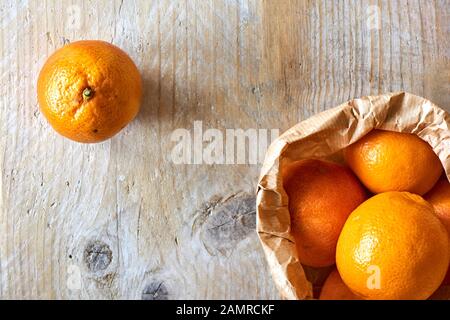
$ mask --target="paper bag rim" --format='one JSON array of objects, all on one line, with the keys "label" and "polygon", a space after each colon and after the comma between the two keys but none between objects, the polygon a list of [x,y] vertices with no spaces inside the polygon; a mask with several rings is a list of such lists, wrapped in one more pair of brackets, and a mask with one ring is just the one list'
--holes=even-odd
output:
[{"label": "paper bag rim", "polygon": [[261,243],[274,281],[283,299],[313,299],[312,285],[306,278],[305,271],[298,259],[294,241],[290,233],[290,222],[287,196],[283,188],[279,171],[285,162],[311,158],[326,158],[358,140],[369,132],[374,129],[413,133],[428,142],[438,156],[444,168],[446,177],[450,180],[450,117],[448,113],[427,99],[405,92],[396,92],[350,100],[334,108],[322,112],[290,128],[273,142],[268,149],[261,171],[258,183],[256,204],[257,218],[257,232]]}]

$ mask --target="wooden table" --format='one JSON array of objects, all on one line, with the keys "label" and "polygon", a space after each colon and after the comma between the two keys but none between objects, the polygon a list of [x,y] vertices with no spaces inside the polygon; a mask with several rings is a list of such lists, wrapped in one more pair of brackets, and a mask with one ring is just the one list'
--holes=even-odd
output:
[{"label": "wooden table", "polygon": [[[354,97],[403,90],[423,96],[450,110],[450,84],[449,1],[330,1],[256,0],[114,1],[1,1],[1,24],[0,49],[1,149],[0,298],[112,299],[221,298],[275,299],[279,297],[271,278],[255,232],[255,190],[260,164],[174,164],[171,155],[176,144],[171,138],[176,129],[194,130],[194,121],[201,121],[202,129],[278,129],[282,132],[299,121]],[[40,114],[36,98],[36,77],[48,55],[64,44],[79,39],[103,39],[119,46],[129,53],[141,70],[145,88],[143,105],[138,117],[121,133],[107,142],[89,145],[74,143],[56,134]]]}]

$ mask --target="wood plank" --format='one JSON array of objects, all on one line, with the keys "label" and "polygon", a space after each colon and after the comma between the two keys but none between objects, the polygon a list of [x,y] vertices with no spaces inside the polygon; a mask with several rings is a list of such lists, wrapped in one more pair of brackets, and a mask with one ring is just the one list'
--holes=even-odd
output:
[{"label": "wood plank", "polygon": [[[202,121],[203,129],[214,128],[224,132],[228,128],[285,130],[299,121],[354,97],[391,91],[404,90],[426,97],[449,110],[449,2],[444,0],[346,1],[195,0],[123,1],[29,1],[2,2],[0,12],[2,29],[0,35],[1,166],[0,269],[0,298],[114,298],[271,299],[278,298],[254,230],[254,192],[259,166],[247,164],[240,165],[174,164],[170,158],[175,144],[170,138],[175,129],[185,128],[193,132],[194,121]],[[84,145],[63,139],[53,132],[39,112],[35,91],[38,72],[48,55],[68,41],[78,39],[103,39],[119,46],[128,52],[141,70],[145,88],[142,108],[136,120],[117,136],[102,144]],[[81,287],[76,285],[79,272]]]}]

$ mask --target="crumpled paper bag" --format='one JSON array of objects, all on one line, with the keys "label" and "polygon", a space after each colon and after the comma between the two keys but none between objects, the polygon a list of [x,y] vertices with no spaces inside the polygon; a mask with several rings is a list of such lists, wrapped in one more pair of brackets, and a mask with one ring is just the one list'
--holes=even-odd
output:
[{"label": "crumpled paper bag", "polygon": [[264,250],[269,267],[276,285],[283,299],[313,299],[312,283],[307,280],[307,273],[317,278],[320,271],[305,270],[298,260],[294,239],[290,233],[290,216],[288,208],[288,197],[284,190],[280,172],[291,162],[309,158],[323,158],[342,162],[341,150],[356,141],[375,128],[393,131],[413,133],[429,143],[442,162],[448,179],[450,180],[450,115],[445,111],[426,99],[404,92],[399,92],[373,96],[369,96],[349,101],[329,110],[325,111],[299,123],[284,133],[269,146],[260,174],[257,195],[257,231]]}]

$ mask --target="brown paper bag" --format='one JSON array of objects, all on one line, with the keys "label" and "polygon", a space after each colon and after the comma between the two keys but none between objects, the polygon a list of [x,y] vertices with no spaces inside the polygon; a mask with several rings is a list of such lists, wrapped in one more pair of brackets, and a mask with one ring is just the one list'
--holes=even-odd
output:
[{"label": "brown paper bag", "polygon": [[323,158],[342,161],[341,150],[358,140],[374,128],[415,134],[429,143],[442,162],[447,176],[450,181],[450,118],[449,114],[426,99],[404,92],[400,92],[360,98],[349,101],[335,108],[328,110],[299,123],[287,131],[271,144],[267,152],[259,180],[257,198],[257,229],[273,278],[282,298],[287,299],[306,299],[314,297],[312,283],[307,280],[306,272],[310,278],[320,278],[321,270],[305,270],[298,260],[294,240],[290,233],[290,217],[288,209],[288,198],[283,188],[280,174],[281,168],[294,161],[310,158]]}]

